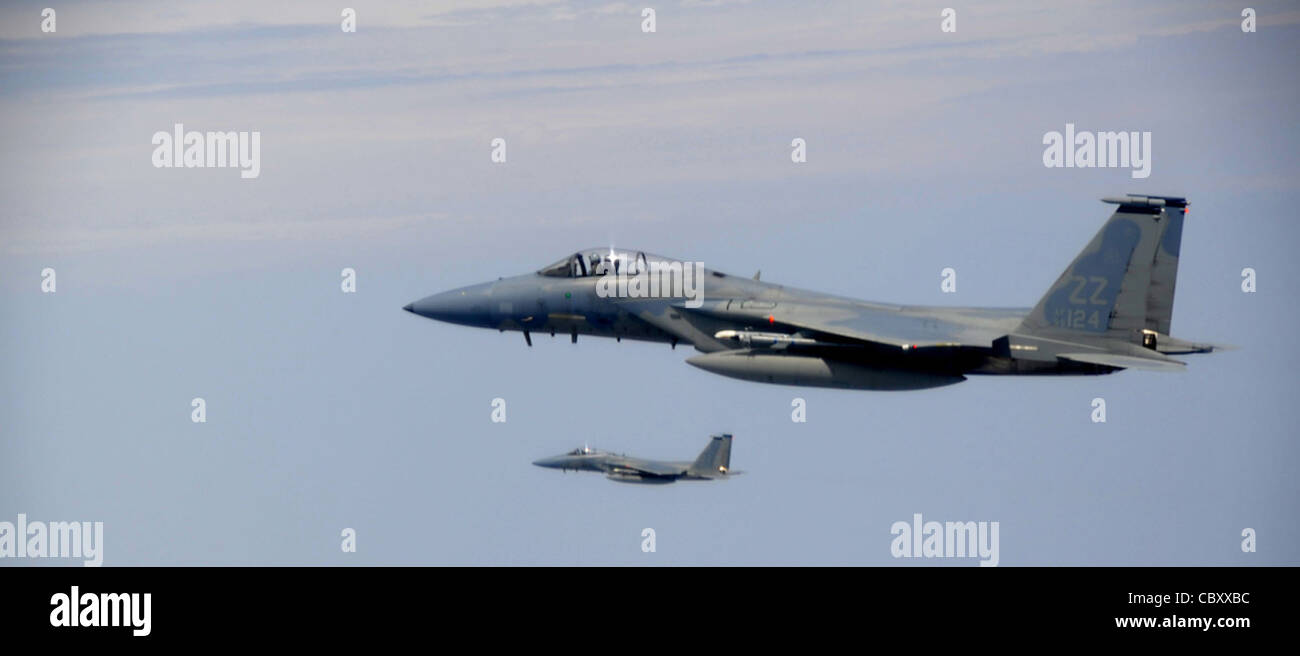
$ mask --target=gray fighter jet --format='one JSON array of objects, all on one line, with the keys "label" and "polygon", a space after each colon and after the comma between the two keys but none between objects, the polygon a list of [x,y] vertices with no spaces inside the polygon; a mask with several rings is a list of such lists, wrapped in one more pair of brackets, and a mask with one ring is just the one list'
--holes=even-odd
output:
[{"label": "gray fighter jet", "polygon": [[1172,338],[1170,330],[1181,237],[1188,204],[1183,197],[1129,195],[1101,200],[1118,206],[1097,234],[1032,308],[971,308],[908,306],[864,301],[791,288],[707,269],[703,265],[634,251],[599,248],[581,250],[537,271],[428,296],[405,306],[405,310],[424,317],[476,327],[521,331],[529,347],[535,333],[587,335],[692,345],[701,353],[686,361],[707,371],[739,379],[781,384],[876,390],[909,390],[951,385],[973,374],[1071,375],[1104,374],[1128,368],[1181,372],[1186,365],[1170,355],[1211,352],[1218,346]]},{"label": "gray fighter jet", "polygon": [[654,484],[672,483],[680,479],[695,480],[709,480],[720,479],[740,473],[729,471],[732,434],[713,435],[709,443],[694,462],[675,462],[640,459],[591,449],[585,446],[563,455],[534,461],[533,465],[564,470],[604,472],[610,480],[631,483]]}]

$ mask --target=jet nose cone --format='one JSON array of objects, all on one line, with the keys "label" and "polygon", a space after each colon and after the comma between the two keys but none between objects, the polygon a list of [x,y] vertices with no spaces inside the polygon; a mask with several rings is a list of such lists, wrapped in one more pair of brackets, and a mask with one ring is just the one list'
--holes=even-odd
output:
[{"label": "jet nose cone", "polygon": [[532,464],[536,466],[548,468],[555,468],[560,466],[559,458],[544,458],[534,461]]},{"label": "jet nose cone", "polygon": [[474,326],[490,326],[489,307],[490,294],[492,285],[488,283],[458,289],[429,296],[406,305],[403,309],[423,317],[453,323]]}]

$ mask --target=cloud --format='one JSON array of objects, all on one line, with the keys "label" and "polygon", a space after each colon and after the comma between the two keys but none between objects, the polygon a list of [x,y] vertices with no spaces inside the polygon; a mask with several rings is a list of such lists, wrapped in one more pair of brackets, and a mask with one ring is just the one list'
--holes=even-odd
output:
[{"label": "cloud", "polygon": [[[415,0],[350,0],[337,4],[324,4],[311,0],[282,0],[270,3],[254,0],[226,0],[222,2],[170,2],[166,0],[135,0],[131,2],[107,3],[89,0],[59,3],[56,8],[57,38],[97,35],[158,34],[191,32],[222,27],[289,26],[302,25],[339,26],[343,7],[357,10],[359,29],[437,25],[460,16],[498,12],[517,12],[531,9],[568,5],[564,0],[442,0],[432,3]],[[0,10],[0,39],[26,39],[55,38],[40,32],[42,3],[5,4]]]},{"label": "cloud", "polygon": [[[758,1],[690,13],[690,20],[666,19],[680,5],[665,5],[657,34],[641,34],[637,6],[630,3],[500,2],[357,4],[360,32],[341,34],[334,15],[314,3],[205,5],[73,3],[60,10],[58,35],[0,40],[0,113],[0,195],[9,207],[0,228],[10,249],[70,244],[115,247],[195,238],[289,240],[305,225],[359,215],[394,221],[433,209],[455,216],[479,215],[501,227],[517,208],[551,201],[554,216],[622,211],[621,199],[713,185],[768,186],[806,178],[823,184],[924,178],[957,173],[962,181],[997,184],[999,163],[1036,161],[1039,137],[1077,115],[1134,113],[1145,125],[1188,119],[1152,106],[1112,102],[1112,94],[1166,88],[1165,106],[1203,102],[1197,86],[1238,84],[1208,101],[1211,107],[1258,97],[1251,79],[1180,68],[1183,78],[1133,76],[1134,61],[1155,62],[1202,49],[1210,63],[1231,60],[1227,38],[1240,38],[1236,16],[1217,5],[1195,2],[1137,6],[1109,3],[1052,7],[1002,2],[959,9],[958,34],[940,33],[938,12],[909,3],[803,5]],[[210,171],[161,171],[148,166],[149,135],[179,122],[198,130],[259,130],[264,136],[262,179],[248,185]],[[791,170],[786,149],[793,135],[809,139],[810,166]],[[491,138],[508,139],[510,163],[494,169],[486,157]],[[1260,11],[1275,31],[1300,20],[1295,11]],[[28,22],[30,9],[0,8],[5,29]],[[952,157],[955,148],[979,149],[979,158]]]}]

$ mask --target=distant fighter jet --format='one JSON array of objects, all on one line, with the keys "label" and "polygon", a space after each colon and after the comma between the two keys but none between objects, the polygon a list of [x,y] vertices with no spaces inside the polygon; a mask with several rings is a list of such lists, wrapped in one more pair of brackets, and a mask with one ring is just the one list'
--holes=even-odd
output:
[{"label": "distant fighter jet", "polygon": [[1217,346],[1169,336],[1181,237],[1188,204],[1182,197],[1132,195],[1102,200],[1118,206],[1112,216],[1033,308],[965,308],[906,306],[863,301],[791,288],[705,269],[702,265],[633,251],[597,248],[580,251],[536,272],[458,289],[417,300],[403,309],[424,317],[476,327],[521,331],[530,347],[533,333],[568,333],[575,344],[579,334],[693,345],[700,353],[686,362],[707,371],[739,379],[780,384],[878,390],[909,390],[951,385],[973,374],[1071,375],[1108,373],[1127,368],[1182,372],[1186,365],[1169,355],[1211,352]]},{"label": "distant fighter jet", "polygon": [[564,455],[538,460],[532,464],[543,467],[565,470],[604,472],[610,480],[621,482],[649,484],[667,484],[680,479],[707,480],[720,479],[740,472],[729,472],[732,434],[714,435],[694,462],[675,462],[640,459],[596,450],[585,447],[574,450]]}]

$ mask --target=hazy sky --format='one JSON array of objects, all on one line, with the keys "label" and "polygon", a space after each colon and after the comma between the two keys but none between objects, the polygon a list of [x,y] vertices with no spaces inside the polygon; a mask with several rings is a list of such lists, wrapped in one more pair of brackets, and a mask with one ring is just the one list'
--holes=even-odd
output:
[{"label": "hazy sky", "polygon": [[[58,3],[56,33],[40,32],[42,1],[0,7],[0,521],[104,521],[106,564],[722,564],[973,565],[975,560],[894,560],[889,526],[920,512],[929,521],[999,521],[1001,564],[1300,564],[1296,279],[1300,12],[1289,2],[1256,2],[1258,32],[1242,33],[1240,7],[1217,2],[1116,3],[714,2],[349,2]],[[610,243],[699,261],[723,271],[873,300],[938,305],[1032,306],[1111,211],[1096,199],[1125,193],[1184,194],[1193,202],[1183,239],[1173,335],[1241,346],[1237,351],[1190,357],[1186,374],[1135,372],[1081,378],[979,377],[939,390],[887,393],[770,386],[721,378],[683,364],[692,348],[538,336],[529,350],[520,335],[437,324],[399,309],[428,293],[537,269],[581,247]],[[732,467],[748,473],[726,482],[636,486],[537,468],[530,461],[583,445],[666,459],[692,459],[714,431],[735,433]],[[1134,180],[1127,169],[1045,169],[1042,136],[1070,123],[1080,130],[1152,132],[1151,177]],[[152,135],[180,123],[192,130],[261,132],[261,176],[245,180],[233,169],[154,168]],[[657,8],[657,32],[641,33],[642,6]],[[943,268],[957,269],[958,293],[940,293]],[[956,8],[957,33],[940,32],[941,8]],[[1258,271],[1258,293],[1241,293],[1242,268]],[[1107,423],[1090,422],[1092,398],[1107,399]],[[207,423],[191,423],[191,398],[207,400]],[[508,163],[490,162],[491,140],[507,140]],[[357,293],[339,291],[342,268],[357,270]],[[358,530],[357,553],[340,551],[342,528]],[[790,422],[792,398],[806,399],[808,422]],[[343,6],[357,9],[357,32],[339,29]],[[1241,553],[1241,531],[1258,531],[1258,553]],[[806,139],[808,162],[792,163],[790,141]],[[494,397],[507,400],[507,422],[489,421]],[[57,293],[41,293],[43,268],[56,269]],[[657,552],[641,552],[644,527],[656,529]]]}]

